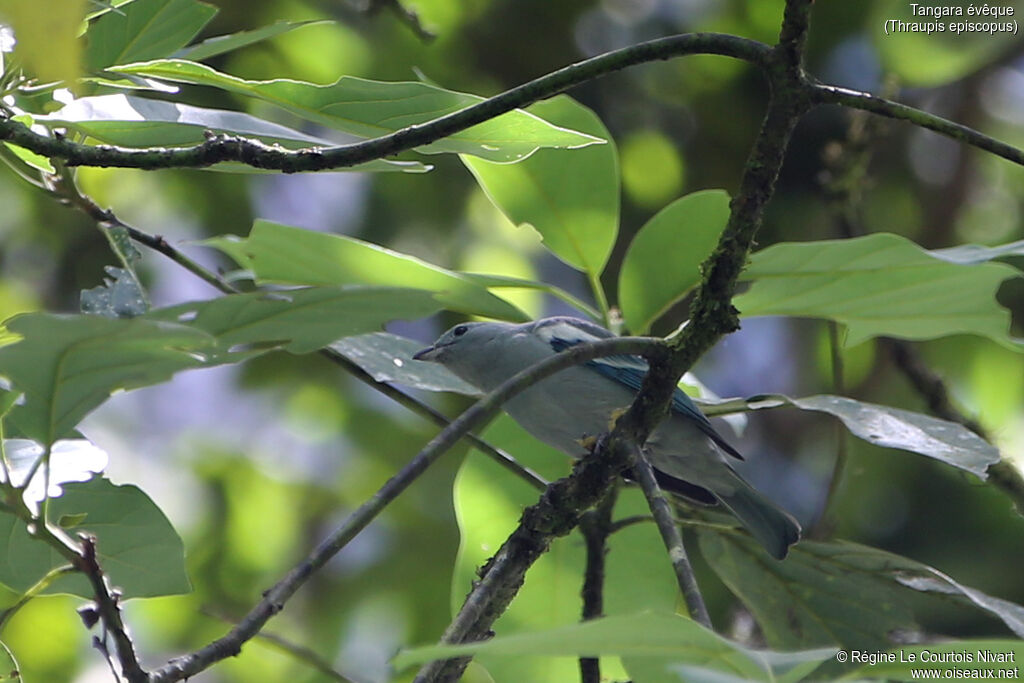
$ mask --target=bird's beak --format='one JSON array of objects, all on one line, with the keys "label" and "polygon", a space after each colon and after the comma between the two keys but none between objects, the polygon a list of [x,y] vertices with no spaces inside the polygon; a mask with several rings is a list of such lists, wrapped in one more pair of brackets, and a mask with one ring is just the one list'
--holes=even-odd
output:
[{"label": "bird's beak", "polygon": [[413,355],[411,359],[415,360],[429,362],[435,360],[435,356],[433,355],[437,350],[437,346],[431,346],[420,350]]}]

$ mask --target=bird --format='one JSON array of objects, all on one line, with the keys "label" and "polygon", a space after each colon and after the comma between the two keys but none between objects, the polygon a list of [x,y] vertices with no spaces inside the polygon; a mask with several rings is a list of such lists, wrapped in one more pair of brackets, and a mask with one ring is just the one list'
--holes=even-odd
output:
[{"label": "bird", "polygon": [[[800,537],[801,527],[795,519],[748,484],[732,467],[727,458],[744,459],[717,431],[688,396],[677,388],[672,399],[670,413],[654,430],[642,448],[662,489],[708,506],[721,503],[774,558],[782,560]],[[504,405],[503,409],[533,437],[574,458],[582,457],[596,437],[610,429],[609,423],[632,403],[650,366],[641,356],[623,354],[599,358],[561,371],[527,388]],[[470,322],[459,324],[444,332],[432,345],[413,354],[413,360],[437,363],[484,393],[492,391],[514,375],[555,354],[577,345],[616,336],[596,323],[560,315],[521,324],[501,322]]]}]

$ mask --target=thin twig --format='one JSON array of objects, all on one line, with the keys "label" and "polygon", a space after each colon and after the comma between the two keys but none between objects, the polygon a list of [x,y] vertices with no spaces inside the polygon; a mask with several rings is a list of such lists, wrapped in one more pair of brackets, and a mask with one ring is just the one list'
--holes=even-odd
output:
[{"label": "thin twig", "polygon": [[[930,368],[915,348],[906,341],[888,338],[881,338],[881,345],[888,353],[894,364],[910,382],[913,387],[926,401],[931,412],[938,417],[961,424],[986,440],[990,440],[986,429],[976,420],[969,417],[952,404],[944,379]],[[989,466],[987,473],[992,484],[999,488],[1010,498],[1019,514],[1024,515],[1024,475],[1011,461],[1004,457],[998,462]]]},{"label": "thin twig", "polygon": [[[834,509],[837,493],[845,472],[849,451],[849,437],[845,425],[840,421],[836,421],[833,427],[836,437],[836,453],[823,507],[817,522],[807,536],[816,537],[826,532],[831,523],[831,515]],[[832,381],[834,393],[841,396],[846,395],[843,362],[838,331],[838,323],[829,319],[827,323],[832,370]]]},{"label": "thin twig", "polygon": [[[318,671],[334,681],[341,683],[355,683],[352,679],[334,669],[331,663],[315,651],[305,646],[296,643],[279,635],[263,631],[257,634],[256,638],[289,655],[306,665]],[[201,613],[229,624],[234,624],[235,621],[203,607]]]},{"label": "thin twig", "polygon": [[608,533],[613,534],[631,526],[641,523],[653,522],[654,520],[653,516],[649,515],[636,515],[632,516],[626,517],[613,521]]},{"label": "thin twig", "polygon": [[982,149],[1019,165],[1024,165],[1024,150],[995,139],[969,127],[894,101],[867,93],[831,85],[815,84],[812,90],[815,101],[820,104],[837,104],[856,109],[860,109],[889,118],[906,121],[954,140]]},{"label": "thin twig", "polygon": [[[612,529],[612,514],[617,500],[618,486],[614,485],[593,509],[587,512],[581,517],[579,527],[585,541],[586,555],[584,578],[581,595],[583,601],[582,620],[591,620],[603,616],[606,555],[608,551],[607,541]],[[579,662],[582,683],[601,683],[600,662],[598,657],[580,657]]]},{"label": "thin twig", "polygon": [[40,594],[47,588],[57,579],[77,571],[76,567],[69,565],[61,565],[50,570],[34,585],[27,590],[19,598],[16,603],[0,612],[0,633],[15,614],[29,602]]},{"label": "thin twig", "polygon": [[91,584],[103,625],[113,638],[122,672],[130,683],[148,683],[149,677],[141,666],[121,616],[119,597],[108,585],[105,575],[97,562],[96,537],[86,534],[79,534],[82,550],[77,563],[78,569],[84,573]]},{"label": "thin twig", "polygon": [[644,493],[669,555],[676,578],[691,618],[709,629],[714,629],[705,603],[701,594],[678,527],[675,522],[671,507],[657,483],[652,467],[638,447],[634,453],[635,464],[633,470],[633,474]]},{"label": "thin twig", "polygon": [[407,7],[398,0],[367,0],[365,10],[370,15],[380,12],[383,9],[387,9],[412,31],[422,41],[428,43],[436,39],[436,34],[424,27],[417,12]]},{"label": "thin twig", "polygon": [[[873,150],[872,143],[882,130],[884,119],[870,117],[868,113],[858,110],[851,113],[845,141],[826,147],[825,162],[828,170],[823,175],[821,183],[829,202],[838,234],[849,239],[862,234],[861,203]],[[843,479],[849,452],[849,436],[844,424],[838,421],[833,425],[836,438],[836,453],[821,514],[807,536],[817,538],[826,537],[831,531],[838,490]],[[830,319],[827,324],[831,364],[833,392],[838,395],[846,395],[845,374],[838,323]],[[891,80],[886,86],[887,92],[896,88]]]},{"label": "thin twig", "polygon": [[36,133],[18,121],[0,119],[0,140],[15,144],[47,157],[64,159],[69,166],[108,166],[146,169],[175,168],[200,168],[227,161],[240,162],[257,168],[280,170],[288,173],[344,168],[387,157],[431,143],[513,110],[556,95],[571,87],[637,64],[693,54],[712,54],[736,58],[762,66],[769,60],[770,48],[759,42],[727,34],[696,33],[668,37],[641,43],[600,55],[563,68],[461,110],[428,122],[407,127],[391,134],[357,143],[333,147],[286,150],[254,140],[232,135],[211,135],[205,142],[191,147],[134,149],[108,145],[91,146]]}]

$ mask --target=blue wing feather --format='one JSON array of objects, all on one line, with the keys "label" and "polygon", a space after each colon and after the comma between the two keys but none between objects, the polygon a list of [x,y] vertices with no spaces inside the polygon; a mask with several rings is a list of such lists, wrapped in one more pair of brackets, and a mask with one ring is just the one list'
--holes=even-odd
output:
[{"label": "blue wing feather", "polygon": [[[534,330],[542,338],[547,340],[556,353],[582,343],[613,337],[612,333],[597,325],[572,318],[553,318],[542,321],[545,325],[537,325]],[[641,357],[630,355],[614,355],[593,360],[583,364],[595,371],[638,392],[649,367],[648,363]],[[722,438],[685,392],[677,388],[673,395],[671,410],[693,420],[699,429],[730,455],[742,460],[743,456]]]}]

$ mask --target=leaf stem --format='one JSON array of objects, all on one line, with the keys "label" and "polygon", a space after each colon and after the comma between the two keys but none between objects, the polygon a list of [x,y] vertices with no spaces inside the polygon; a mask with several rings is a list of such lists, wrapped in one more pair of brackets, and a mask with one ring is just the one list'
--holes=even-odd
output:
[{"label": "leaf stem", "polygon": [[63,565],[54,568],[49,571],[38,581],[23,594],[14,605],[0,612],[0,634],[7,624],[17,611],[45,590],[57,579],[77,571],[75,567],[71,565]]}]

